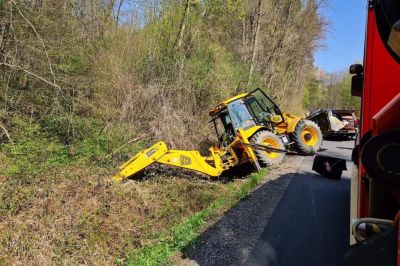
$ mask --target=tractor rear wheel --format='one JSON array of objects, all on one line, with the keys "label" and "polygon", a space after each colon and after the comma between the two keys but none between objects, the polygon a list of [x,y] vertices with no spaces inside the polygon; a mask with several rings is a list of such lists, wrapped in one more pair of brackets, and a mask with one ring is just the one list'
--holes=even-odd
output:
[{"label": "tractor rear wheel", "polygon": [[[251,137],[250,142],[256,144],[260,144],[268,146],[273,148],[285,150],[285,146],[279,137],[275,133],[268,131],[264,130],[256,133]],[[261,150],[254,150],[255,154],[257,157],[259,163],[262,167],[279,164],[284,160],[285,154],[286,153],[269,152]]]},{"label": "tractor rear wheel", "polygon": [[320,129],[318,125],[312,121],[308,120],[300,120],[296,126],[295,131],[291,135],[291,139],[294,141],[295,149],[299,152],[305,155],[312,155],[316,153],[320,148],[322,144],[322,134]]}]

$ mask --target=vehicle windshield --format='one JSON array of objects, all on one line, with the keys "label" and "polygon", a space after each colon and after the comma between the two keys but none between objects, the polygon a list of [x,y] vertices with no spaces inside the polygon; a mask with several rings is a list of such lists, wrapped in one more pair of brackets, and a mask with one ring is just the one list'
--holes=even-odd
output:
[{"label": "vehicle windshield", "polygon": [[269,121],[276,122],[277,117],[280,121],[281,113],[279,109],[274,102],[270,99],[259,89],[257,89],[248,96],[246,97],[246,101],[249,106],[257,119],[260,123],[261,122]]},{"label": "vehicle windshield", "polygon": [[246,129],[248,128],[256,125],[251,114],[250,113],[242,99],[233,102],[228,105],[228,110],[233,123],[233,126],[236,130],[240,128]]}]

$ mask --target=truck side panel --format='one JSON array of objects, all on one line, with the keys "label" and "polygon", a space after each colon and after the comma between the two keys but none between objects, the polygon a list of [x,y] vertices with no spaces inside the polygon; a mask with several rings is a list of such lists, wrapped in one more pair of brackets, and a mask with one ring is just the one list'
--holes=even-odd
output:
[{"label": "truck side panel", "polygon": [[[364,83],[363,96],[361,110],[361,137],[365,136],[373,127],[372,117],[390,101],[400,90],[399,85],[400,69],[399,64],[395,59],[388,51],[383,42],[378,30],[375,11],[373,7],[373,1],[369,1],[366,37],[366,43],[364,59]],[[364,168],[360,166],[358,183],[360,188],[358,198],[358,217],[365,217],[369,215],[368,207],[370,203],[368,197],[368,191],[366,186],[361,177],[365,174]]]}]

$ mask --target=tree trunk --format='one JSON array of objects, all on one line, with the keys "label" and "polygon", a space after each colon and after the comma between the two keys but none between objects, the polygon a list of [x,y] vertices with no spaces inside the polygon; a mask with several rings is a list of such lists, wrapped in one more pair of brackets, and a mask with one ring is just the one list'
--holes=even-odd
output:
[{"label": "tree trunk", "polygon": [[185,9],[181,22],[181,23],[177,38],[175,42],[174,47],[176,47],[176,49],[179,49],[181,46],[183,41],[184,33],[186,26],[186,19],[189,13],[189,0],[186,0]]},{"label": "tree trunk", "polygon": [[258,10],[256,26],[256,30],[253,43],[252,56],[250,66],[249,76],[248,79],[248,84],[251,81],[253,74],[256,61],[258,47],[259,43],[259,39],[261,23],[262,16],[261,15],[261,10],[262,0],[258,0]]},{"label": "tree trunk", "polygon": [[0,36],[0,54],[5,54],[7,42],[8,40],[8,34],[10,26],[9,22],[4,25],[1,25],[0,28],[1,29]]}]

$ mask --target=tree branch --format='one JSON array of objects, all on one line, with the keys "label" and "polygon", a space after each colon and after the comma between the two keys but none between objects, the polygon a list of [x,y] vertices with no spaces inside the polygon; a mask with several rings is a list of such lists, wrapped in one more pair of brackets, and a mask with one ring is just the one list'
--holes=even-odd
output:
[{"label": "tree branch", "polygon": [[0,63],[0,66],[7,66],[7,67],[15,69],[20,70],[38,79],[56,88],[61,92],[61,87],[58,85],[36,74],[19,66],[6,63],[2,62],[4,63]]},{"label": "tree branch", "polygon": [[120,146],[116,149],[106,156],[106,157],[113,156],[124,147],[129,144],[139,141],[146,139],[151,134],[147,134],[140,136],[130,140],[122,145]]},{"label": "tree branch", "polygon": [[120,14],[122,6],[123,6],[124,2],[124,0],[120,0],[117,10],[116,19],[115,18],[116,27],[118,27]]},{"label": "tree branch", "polygon": [[53,84],[57,83],[56,82],[55,80],[55,76],[51,63],[50,58],[48,53],[47,48],[44,41],[34,26],[26,17],[22,12],[14,0],[11,0],[11,1],[15,6],[18,11],[18,12],[23,19],[27,22],[34,32],[41,43],[43,47],[48,63],[50,72],[51,72],[53,79]]},{"label": "tree branch", "polygon": [[0,127],[4,132],[11,144],[15,144],[14,143],[11,138],[6,128],[0,123]]}]

